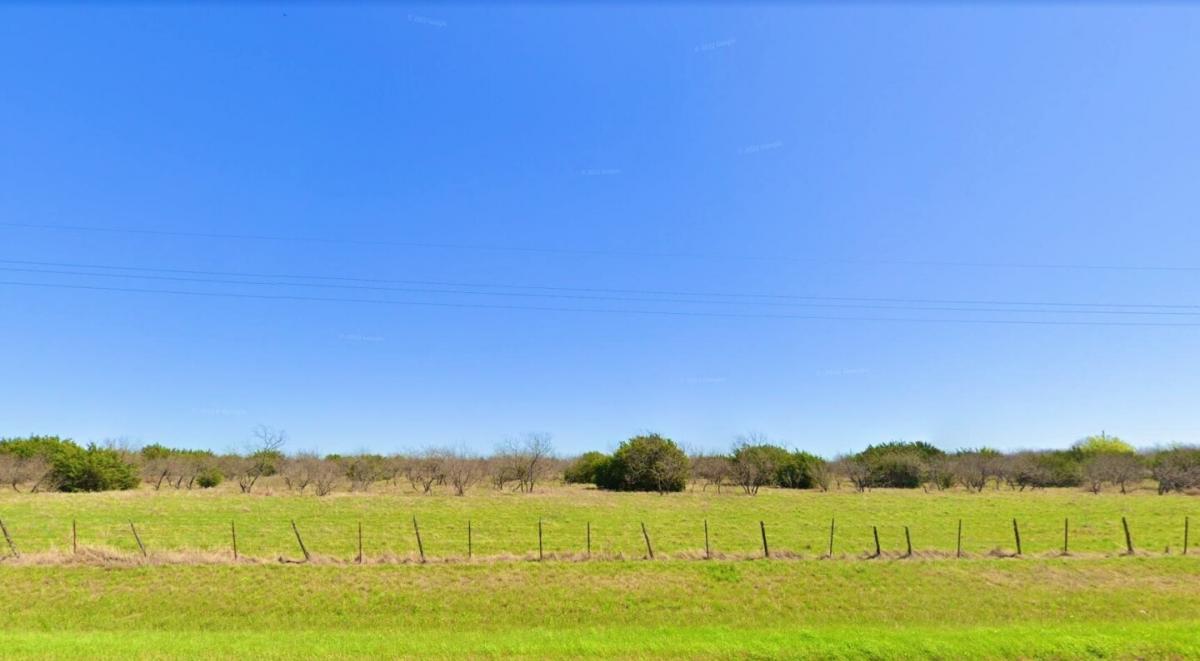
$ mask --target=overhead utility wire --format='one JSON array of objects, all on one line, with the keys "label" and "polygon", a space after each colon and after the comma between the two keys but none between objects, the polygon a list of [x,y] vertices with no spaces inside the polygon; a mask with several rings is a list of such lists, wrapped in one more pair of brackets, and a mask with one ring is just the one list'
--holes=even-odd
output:
[{"label": "overhead utility wire", "polygon": [[910,311],[1064,314],[1183,316],[1200,316],[1200,312],[1172,311],[1109,310],[1091,309],[1077,310],[1021,308],[993,308],[949,306],[903,305],[882,305],[866,303],[821,303],[742,301],[718,301],[699,299],[662,299],[585,295],[482,291],[477,290],[412,288],[314,283],[277,282],[136,274],[94,273],[60,270],[0,267],[0,271],[42,274],[216,284],[289,287],[313,287],[349,290],[424,294],[563,299],[588,301],[720,305],[742,305],[805,308],[866,309]]},{"label": "overhead utility wire", "polygon": [[524,306],[497,304],[439,302],[305,296],[274,294],[262,294],[112,287],[0,280],[0,285],[10,286],[185,296],[241,299],[355,303],[464,309],[478,309],[583,313],[596,313],[716,318],[889,322],[942,324],[1128,327],[1200,327],[1200,323],[1170,323],[1164,322],[990,319],[891,317],[858,317],[748,313],[598,308],[574,308],[543,306]]},{"label": "overhead utility wire", "polygon": [[1151,309],[1185,309],[1200,310],[1200,305],[1193,304],[1098,303],[1094,302],[1020,301],[988,299],[950,299],[928,298],[817,296],[780,294],[679,291],[612,288],[596,288],[503,284],[426,280],[390,279],[319,275],[285,274],[159,268],[81,263],[0,259],[0,264],[10,264],[193,275],[222,276],[242,278],[272,278],[414,285],[445,287],[471,287],[491,289],[520,289],[544,291],[628,294],[650,296],[705,296],[727,298],[761,298],[785,300],[962,305],[987,305]]},{"label": "overhead utility wire", "polygon": [[524,246],[505,246],[330,237],[312,237],[260,234],[247,234],[53,224],[0,222],[0,227],[25,229],[166,236],[213,239],[316,243],[475,251],[651,258],[711,259],[745,261],[779,261],[832,264],[970,268],[1070,270],[1174,272],[1200,272],[1200,266],[1008,262],[981,262],[942,260],[869,260],[814,258],[783,255],[748,255],[672,252],[632,251]]}]

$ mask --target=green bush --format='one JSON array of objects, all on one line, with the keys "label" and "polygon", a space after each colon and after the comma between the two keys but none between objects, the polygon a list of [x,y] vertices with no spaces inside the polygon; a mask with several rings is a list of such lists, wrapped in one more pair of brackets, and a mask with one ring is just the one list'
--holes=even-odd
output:
[{"label": "green bush", "polygon": [[809,453],[797,450],[786,454],[776,471],[776,486],[783,488],[806,489],[812,488],[816,485],[815,471],[825,461],[821,458]]},{"label": "green bush", "polygon": [[926,467],[932,458],[944,456],[944,452],[932,445],[922,442],[891,442],[869,447],[855,456],[865,463],[869,471],[869,483],[871,487],[886,488],[916,488],[920,486],[926,473]]},{"label": "green bush", "polygon": [[601,452],[591,451],[580,456],[569,466],[564,470],[564,481],[571,484],[597,484],[597,473],[610,461],[610,457]]},{"label": "green bush", "polygon": [[196,484],[201,488],[212,488],[218,486],[223,481],[224,477],[219,469],[214,466],[203,469],[196,477]]},{"label": "green bush", "polygon": [[0,453],[9,453],[26,458],[37,456],[44,458],[52,466],[49,481],[58,491],[73,492],[117,490],[134,488],[140,483],[135,468],[124,461],[119,452],[91,444],[85,449],[70,440],[52,436],[31,436],[33,437],[0,440]]},{"label": "green bush", "polygon": [[656,491],[662,493],[684,490],[689,474],[689,462],[687,457],[673,441],[658,434],[636,436],[623,442],[610,459],[596,466],[596,485],[603,489],[633,491]]}]

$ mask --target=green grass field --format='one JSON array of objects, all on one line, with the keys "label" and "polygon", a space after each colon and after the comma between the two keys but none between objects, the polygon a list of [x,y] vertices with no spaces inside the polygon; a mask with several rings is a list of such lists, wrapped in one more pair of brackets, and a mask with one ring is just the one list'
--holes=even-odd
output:
[{"label": "green grass field", "polygon": [[98,494],[22,494],[0,491],[0,515],[22,552],[70,550],[72,520],[77,522],[79,545],[128,552],[138,551],[128,523],[133,521],[150,552],[189,550],[230,552],[230,522],[236,522],[242,555],[272,559],[299,553],[289,522],[295,520],[312,554],[345,560],[357,555],[357,525],[364,524],[364,552],[370,558],[413,558],[418,551],[411,518],[417,516],[426,553],[430,558],[464,558],[467,552],[467,525],[471,522],[475,557],[536,555],[538,521],[542,519],[545,554],[581,554],[586,548],[586,529],[591,523],[593,555],[640,558],[646,553],[640,525],[645,522],[657,556],[688,558],[704,551],[704,520],[708,521],[714,554],[761,554],[760,520],[765,523],[772,553],[814,558],[827,552],[830,519],[836,517],[835,555],[854,557],[873,550],[872,526],[878,526],[884,552],[904,551],[904,527],[908,525],[916,553],[955,553],[958,521],[963,520],[963,551],[969,556],[1016,550],[1011,520],[1017,518],[1026,556],[1061,552],[1064,518],[1070,518],[1070,550],[1074,553],[1117,554],[1125,550],[1121,518],[1128,518],[1137,551],[1159,554],[1182,547],[1184,517],[1200,515],[1200,500],[1182,495],[1158,496],[1146,489],[1127,496],[1108,492],[1097,495],[1069,489],[1026,492],[1003,490],[972,494],[960,491],[878,490],[866,493],[766,490],[753,497],[727,490],[723,493],[692,491],[679,494],[615,494],[577,487],[549,487],[530,495],[479,488],[462,497],[415,494],[406,490],[380,491],[364,495],[343,493],[324,497],[290,495],[277,489],[274,493],[244,495],[225,488],[215,492],[141,491]]},{"label": "green grass field", "polygon": [[[0,655],[18,657],[472,657],[562,657],[1081,658],[1200,658],[1200,557],[1180,556],[1184,518],[1200,510],[1200,500],[1186,496],[1087,494],[1075,491],[962,493],[884,492],[862,494],[771,491],[752,497],[731,493],[617,494],[554,486],[532,496],[479,490],[463,498],[395,492],[335,496],[243,495],[226,490],[204,493],[0,494],[0,514],[24,557],[0,563]],[[289,521],[295,519],[317,563],[280,564],[277,557],[300,557]],[[592,523],[594,561],[555,562],[555,553],[581,560],[587,522]],[[993,551],[1013,551],[1013,517],[1020,521],[1025,558],[996,557]],[[237,520],[242,563],[227,562],[230,520]],[[417,564],[411,516],[418,516],[429,564]],[[870,561],[871,525],[878,525],[888,558]],[[714,550],[727,558],[702,561],[704,518],[708,518]],[[1125,558],[1121,516],[1129,519],[1139,554]],[[834,560],[823,560],[831,515],[838,518]],[[143,565],[127,524],[134,520],[151,556]],[[1070,516],[1072,557],[1058,558],[1065,516]],[[352,565],[359,521],[364,525],[365,566]],[[83,561],[70,559],[71,519],[77,519]],[[905,524],[912,530],[916,558],[900,559]],[[543,519],[547,562],[536,562],[538,517]],[[774,559],[762,560],[759,521],[765,522]],[[953,558],[959,518],[964,519],[964,559]],[[466,519],[471,519],[476,559],[466,563]],[[657,559],[646,561],[641,522],[651,533]]]}]

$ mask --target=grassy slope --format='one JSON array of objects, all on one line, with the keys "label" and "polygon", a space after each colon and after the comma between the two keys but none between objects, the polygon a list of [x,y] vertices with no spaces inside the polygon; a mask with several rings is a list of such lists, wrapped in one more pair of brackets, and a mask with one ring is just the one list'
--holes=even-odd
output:
[{"label": "grassy slope", "polygon": [[252,654],[277,657],[375,655],[676,656],[723,655],[885,657],[1071,657],[1101,655],[1155,657],[1200,655],[1200,560],[1189,558],[1116,558],[1112,559],[831,562],[713,561],[377,566],[186,565],[133,568],[0,566],[0,648],[8,655],[83,656],[227,656]]},{"label": "grassy slope", "polygon": [[1184,496],[1089,494],[1074,490],[1017,493],[1006,490],[981,494],[880,491],[864,494],[773,491],[749,497],[734,493],[614,494],[558,486],[530,496],[479,489],[463,498],[418,495],[405,491],[334,495],[326,498],[234,493],[142,492],[105,494],[17,494],[0,491],[0,514],[22,550],[69,549],[71,518],[77,518],[81,545],[137,550],[127,524],[134,520],[151,551],[188,549],[229,550],[229,521],[236,519],[243,554],[270,557],[297,552],[288,521],[295,519],[314,553],[348,558],[355,553],[355,528],[362,521],[368,556],[415,554],[411,517],[418,516],[427,553],[440,557],[465,555],[467,519],[473,522],[475,555],[527,554],[537,548],[536,521],[544,519],[546,552],[578,552],[584,548],[586,522],[592,523],[594,552],[639,557],[645,553],[639,523],[645,522],[661,555],[692,553],[703,548],[703,520],[708,518],[714,551],[749,554],[760,549],[758,521],[765,521],[772,549],[814,556],[825,552],[830,516],[838,517],[838,553],[855,556],[872,548],[871,525],[878,525],[884,549],[903,549],[903,526],[910,525],[915,549],[953,552],[958,518],[964,519],[964,550],[975,555],[1013,547],[1012,517],[1020,521],[1025,554],[1051,553],[1061,548],[1063,517],[1071,517],[1071,551],[1113,554],[1123,550],[1121,516],[1128,516],[1138,550],[1158,553],[1181,546],[1184,515],[1200,520],[1200,501]]}]

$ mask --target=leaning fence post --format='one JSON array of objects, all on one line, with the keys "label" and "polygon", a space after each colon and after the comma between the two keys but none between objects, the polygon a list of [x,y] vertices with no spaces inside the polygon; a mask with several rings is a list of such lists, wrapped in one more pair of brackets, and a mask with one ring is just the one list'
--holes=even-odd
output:
[{"label": "leaning fence post", "polygon": [[1130,530],[1126,519],[1123,515],[1122,520],[1128,555],[1134,555],[1134,549],[1131,538]]},{"label": "leaning fence post", "polygon": [[956,550],[956,558],[962,558],[962,521],[960,518],[958,521],[957,533]]},{"label": "leaning fence post", "polygon": [[708,523],[706,518],[704,521],[705,553],[705,558],[710,559],[711,557],[709,540],[709,536]]},{"label": "leaning fence post", "polygon": [[129,521],[131,530],[140,550],[143,557],[147,557],[147,553],[145,547],[140,538],[132,521]]},{"label": "leaning fence post", "polygon": [[15,557],[19,558],[20,554],[15,545],[7,529],[2,520],[0,520],[0,528],[6,541],[12,555]]},{"label": "leaning fence post", "polygon": [[829,542],[828,558],[833,559],[834,542],[835,524],[835,516],[831,520]]},{"label": "leaning fence post", "polygon": [[1016,554],[1019,556],[1022,555],[1022,550],[1021,541],[1017,519],[1013,518],[1013,528],[1015,539],[1016,546],[1017,550]]},{"label": "leaning fence post", "polygon": [[294,533],[304,557],[305,561],[309,561],[311,558],[310,554],[305,545],[302,539],[294,520],[292,520],[291,523]]},{"label": "leaning fence post", "polygon": [[765,523],[762,521],[760,521],[760,528],[761,532],[764,555],[764,557],[769,558],[770,556],[766,532],[765,531]]},{"label": "leaning fence post", "polygon": [[881,555],[881,549],[879,539],[877,526],[873,526],[873,531],[875,546],[875,552],[872,558],[879,558]]},{"label": "leaning fence post", "polygon": [[905,533],[907,549],[906,556],[904,557],[912,557],[912,548],[909,527],[905,525]]},{"label": "leaning fence post", "polygon": [[416,517],[414,514],[413,519],[413,523],[416,540],[418,544],[419,554],[421,563],[425,563],[425,555],[423,550],[423,546]]},{"label": "leaning fence post", "polygon": [[642,521],[641,526],[647,549],[648,553],[649,559],[654,559],[654,555],[650,539],[644,522]]},{"label": "leaning fence post", "polygon": [[236,526],[235,521],[231,520],[231,532],[232,546],[233,558],[235,561],[238,560],[238,550],[237,543]]}]

